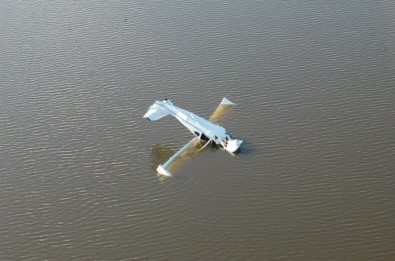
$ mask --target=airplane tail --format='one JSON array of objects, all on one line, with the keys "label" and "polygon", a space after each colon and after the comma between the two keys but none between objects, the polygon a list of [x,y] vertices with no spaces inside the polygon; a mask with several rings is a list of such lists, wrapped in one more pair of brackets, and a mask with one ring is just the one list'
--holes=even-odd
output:
[{"label": "airplane tail", "polygon": [[148,119],[150,121],[155,121],[160,119],[170,114],[170,111],[162,104],[166,103],[168,104],[172,104],[170,100],[165,99],[164,101],[157,101],[152,105],[151,105],[146,113],[143,117]]}]

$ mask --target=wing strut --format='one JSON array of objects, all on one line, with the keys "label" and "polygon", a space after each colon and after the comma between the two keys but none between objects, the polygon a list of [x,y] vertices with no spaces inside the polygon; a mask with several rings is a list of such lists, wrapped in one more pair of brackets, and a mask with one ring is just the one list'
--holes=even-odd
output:
[{"label": "wing strut", "polygon": [[204,145],[205,146],[201,146],[203,147],[198,150],[199,151],[200,151],[204,149],[212,140],[208,140]]}]

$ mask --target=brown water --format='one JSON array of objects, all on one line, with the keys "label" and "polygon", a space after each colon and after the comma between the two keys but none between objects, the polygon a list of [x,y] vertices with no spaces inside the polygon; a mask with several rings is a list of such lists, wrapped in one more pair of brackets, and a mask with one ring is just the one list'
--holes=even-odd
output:
[{"label": "brown water", "polygon": [[[259,3],[229,3],[225,1],[186,1],[174,3],[117,1],[1,1],[0,10],[0,260],[346,260],[395,260],[395,5],[393,1],[263,1]],[[230,133],[245,140],[240,153],[234,157],[223,151],[210,148],[180,166],[172,179],[163,182],[156,177],[155,167],[192,138],[190,133],[172,117],[148,124],[141,116],[156,99],[169,97],[176,105],[208,118],[224,95],[238,104],[222,123]]]}]

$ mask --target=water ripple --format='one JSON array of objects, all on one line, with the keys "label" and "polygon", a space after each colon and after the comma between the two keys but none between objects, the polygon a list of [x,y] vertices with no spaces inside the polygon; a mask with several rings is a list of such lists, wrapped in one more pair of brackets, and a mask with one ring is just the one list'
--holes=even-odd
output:
[{"label": "water ripple", "polygon": [[[394,212],[394,140],[394,24],[391,2],[303,3],[282,2],[264,3],[185,2],[181,3],[73,2],[0,3],[1,40],[0,93],[0,259],[20,260],[69,259],[136,259],[140,260],[175,259],[189,260],[194,259],[257,260],[267,259],[320,260],[326,259],[385,260],[393,257]],[[178,105],[205,117],[210,115],[224,95],[238,104],[223,122],[229,132],[245,140],[240,154],[233,156],[220,150],[208,149],[198,157],[184,161],[171,180],[161,181],[156,176],[152,152],[158,146],[176,150],[190,140],[190,134],[171,117],[150,124],[141,117],[156,99],[168,97]]]}]

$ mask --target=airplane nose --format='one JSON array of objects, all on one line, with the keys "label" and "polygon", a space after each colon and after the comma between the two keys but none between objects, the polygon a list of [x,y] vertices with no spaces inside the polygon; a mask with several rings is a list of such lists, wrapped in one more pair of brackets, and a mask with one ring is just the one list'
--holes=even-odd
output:
[{"label": "airplane nose", "polygon": [[226,147],[226,150],[233,153],[234,152],[236,152],[239,148],[243,141],[244,140],[235,139],[231,139],[233,140],[229,140]]}]

